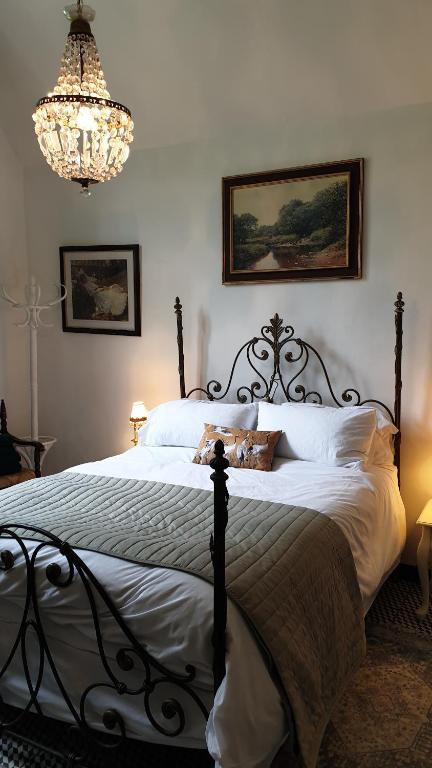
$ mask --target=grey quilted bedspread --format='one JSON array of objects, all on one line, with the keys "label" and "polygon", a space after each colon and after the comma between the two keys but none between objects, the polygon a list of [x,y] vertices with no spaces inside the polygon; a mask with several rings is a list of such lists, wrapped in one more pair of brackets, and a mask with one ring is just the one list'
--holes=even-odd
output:
[{"label": "grey quilted bedspread", "polygon": [[[334,703],[363,656],[365,648],[362,604],[351,550],[341,530],[331,519],[310,509],[236,497],[229,501],[229,520],[226,539],[226,577],[228,595],[236,602],[271,654],[293,713],[302,760],[307,768],[315,765],[322,735]],[[159,483],[87,475],[66,472],[2,491],[0,495],[0,523],[18,523],[42,527],[76,547],[92,550],[145,564],[154,564],[190,572],[212,582],[212,571],[208,546],[212,529],[213,497],[212,492]]]}]

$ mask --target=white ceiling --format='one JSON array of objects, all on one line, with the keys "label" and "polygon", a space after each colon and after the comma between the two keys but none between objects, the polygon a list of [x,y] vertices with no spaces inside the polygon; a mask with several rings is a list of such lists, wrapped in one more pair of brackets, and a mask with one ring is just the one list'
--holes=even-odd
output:
[{"label": "white ceiling", "polygon": [[[131,108],[136,125],[135,149],[205,139],[224,130],[241,129],[241,125],[390,108],[432,100],[432,0],[92,0],[97,14],[93,28],[111,95]],[[43,162],[32,136],[32,104],[53,87],[68,28],[62,13],[63,0],[0,0],[1,16],[0,41],[0,122],[25,163]]]}]

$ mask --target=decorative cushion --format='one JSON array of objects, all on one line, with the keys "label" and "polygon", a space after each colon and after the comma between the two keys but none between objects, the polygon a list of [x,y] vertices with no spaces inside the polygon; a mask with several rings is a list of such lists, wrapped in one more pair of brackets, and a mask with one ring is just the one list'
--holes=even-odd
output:
[{"label": "decorative cushion", "polygon": [[208,465],[214,457],[214,447],[217,440],[222,440],[225,447],[225,456],[229,461],[230,467],[253,469],[265,471],[271,471],[273,456],[275,447],[281,435],[281,431],[258,431],[248,430],[232,427],[223,427],[212,424],[205,424],[205,428],[196,453],[193,462]]},{"label": "decorative cushion", "polygon": [[21,461],[18,452],[15,450],[13,442],[9,435],[5,434],[0,434],[0,476],[12,474],[19,472],[21,469]]}]

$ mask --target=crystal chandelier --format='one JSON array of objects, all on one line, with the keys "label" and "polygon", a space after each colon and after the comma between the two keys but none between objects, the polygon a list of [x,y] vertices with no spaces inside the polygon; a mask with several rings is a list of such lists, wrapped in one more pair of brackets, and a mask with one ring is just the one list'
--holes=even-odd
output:
[{"label": "crystal chandelier", "polygon": [[36,133],[41,150],[51,168],[61,177],[78,182],[84,194],[90,195],[89,185],[109,180],[120,172],[129,154],[129,145],[133,139],[133,123],[129,109],[117,102],[112,101],[106,85],[95,40],[89,24],[95,19],[95,10],[79,1],[74,5],[68,6],[63,10],[71,25],[60,67],[59,76],[54,91],[38,101],[33,117]]}]

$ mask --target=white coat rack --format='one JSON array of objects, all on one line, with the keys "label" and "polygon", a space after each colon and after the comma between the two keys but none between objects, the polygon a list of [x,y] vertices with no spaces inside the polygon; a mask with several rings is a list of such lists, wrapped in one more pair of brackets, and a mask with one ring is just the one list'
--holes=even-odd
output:
[{"label": "white coat rack", "polygon": [[53,324],[44,322],[41,318],[41,312],[48,311],[66,299],[67,292],[64,286],[59,286],[59,295],[56,299],[41,305],[41,288],[37,283],[35,277],[31,277],[30,284],[25,287],[25,302],[19,302],[11,297],[4,286],[0,286],[0,297],[11,305],[13,309],[25,311],[25,316],[23,322],[15,323],[19,327],[29,327],[30,331],[30,380],[31,402],[31,440],[39,440],[38,395],[38,374],[37,333],[39,327],[49,327]]}]

